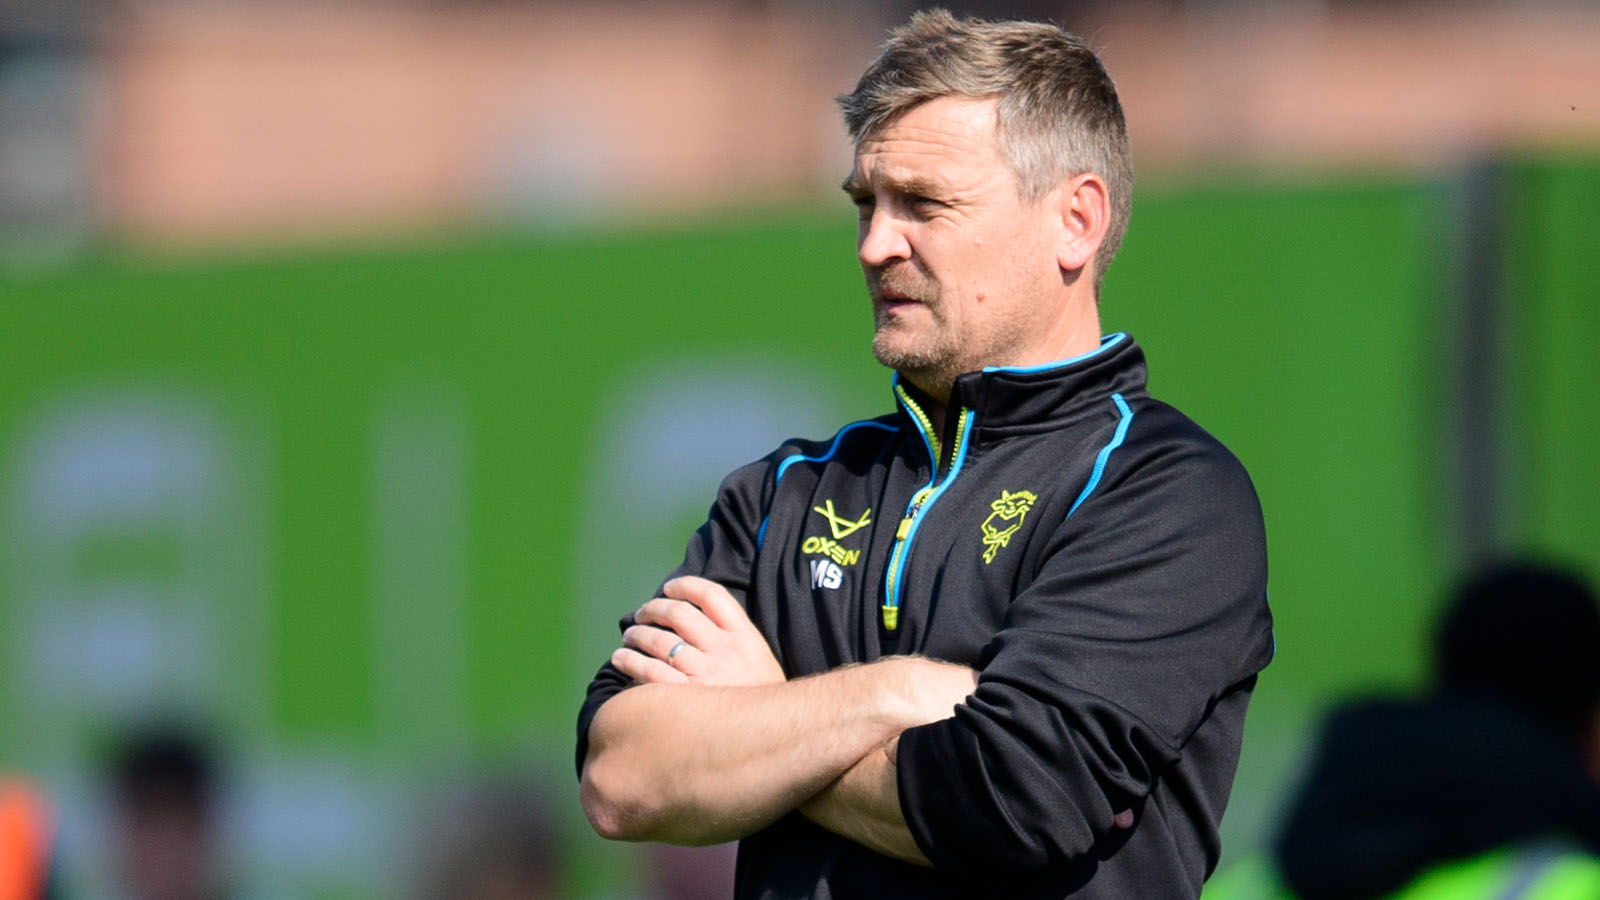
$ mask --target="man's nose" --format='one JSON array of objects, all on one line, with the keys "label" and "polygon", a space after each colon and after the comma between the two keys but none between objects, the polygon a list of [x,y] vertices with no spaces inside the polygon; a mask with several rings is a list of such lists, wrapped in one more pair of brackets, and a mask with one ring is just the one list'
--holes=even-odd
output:
[{"label": "man's nose", "polygon": [[887,210],[880,206],[860,227],[858,239],[858,257],[863,266],[880,267],[892,261],[910,259],[911,250],[901,222]]}]

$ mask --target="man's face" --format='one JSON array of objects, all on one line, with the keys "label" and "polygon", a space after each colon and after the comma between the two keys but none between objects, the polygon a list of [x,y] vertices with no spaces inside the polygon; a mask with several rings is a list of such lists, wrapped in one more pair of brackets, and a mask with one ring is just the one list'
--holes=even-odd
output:
[{"label": "man's face", "polygon": [[1014,175],[997,147],[995,101],[948,97],[922,103],[865,138],[857,146],[854,168],[844,187],[859,208],[858,256],[872,300],[876,327],[873,348],[876,358],[934,395],[944,397],[956,376],[989,365],[1033,364],[1061,308],[1062,273],[1054,249],[1060,226],[1051,194],[1037,204],[1023,204]]}]

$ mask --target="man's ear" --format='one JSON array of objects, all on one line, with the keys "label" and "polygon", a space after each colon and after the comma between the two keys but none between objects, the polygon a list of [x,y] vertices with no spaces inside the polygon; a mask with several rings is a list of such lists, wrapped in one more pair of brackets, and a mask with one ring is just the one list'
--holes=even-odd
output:
[{"label": "man's ear", "polygon": [[1062,226],[1057,245],[1058,264],[1065,271],[1078,271],[1091,263],[1102,243],[1109,225],[1110,211],[1109,193],[1103,178],[1093,173],[1084,173],[1064,181],[1059,190],[1058,200]]}]

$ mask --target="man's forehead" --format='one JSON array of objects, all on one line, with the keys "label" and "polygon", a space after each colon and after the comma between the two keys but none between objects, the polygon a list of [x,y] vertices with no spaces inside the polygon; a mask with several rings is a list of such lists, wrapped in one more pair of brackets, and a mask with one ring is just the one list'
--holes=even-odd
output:
[{"label": "man's forehead", "polygon": [[990,129],[998,122],[1000,95],[982,96],[971,96],[951,94],[923,99],[899,109],[881,120],[869,131],[861,136],[861,141],[868,140],[885,131],[907,123],[927,122],[940,119],[959,120],[981,129]]},{"label": "man's forehead", "polygon": [[943,174],[982,157],[992,158],[998,153],[995,102],[992,98],[940,97],[914,106],[866,134],[856,143],[851,181],[888,179],[896,183],[911,181],[944,180]]}]

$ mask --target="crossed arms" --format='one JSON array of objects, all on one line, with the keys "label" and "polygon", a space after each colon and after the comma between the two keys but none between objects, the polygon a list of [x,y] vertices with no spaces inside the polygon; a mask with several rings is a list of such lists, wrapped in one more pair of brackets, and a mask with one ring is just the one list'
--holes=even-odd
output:
[{"label": "crossed arms", "polygon": [[895,657],[788,681],[766,642],[735,599],[717,583],[693,576],[669,580],[660,597],[643,605],[610,662],[640,684],[607,700],[593,717],[581,781],[581,802],[592,825],[605,838],[691,844],[716,843],[749,835],[795,809],[820,826],[888,856],[923,865],[929,864],[912,837],[900,809],[895,767],[898,736],[905,729],[946,718],[974,690],[978,674],[968,667],[916,657]]},{"label": "crossed arms", "polygon": [[[1045,537],[1032,579],[1005,603],[1005,618],[980,655],[982,672],[921,657],[893,657],[789,680],[736,596],[749,591],[767,474],[754,466],[731,475],[679,571],[705,576],[675,578],[638,611],[580,714],[581,801],[596,831],[609,838],[703,845],[748,836],[796,810],[823,828],[891,858],[954,870],[1043,867],[1077,859],[1138,819],[1147,839],[1191,883],[1205,874],[1168,847],[1192,847],[1214,858],[1217,821],[1231,778],[1248,690],[1272,652],[1259,507],[1238,463],[1187,450],[1176,462],[1167,443],[1146,452],[1164,456],[1146,478],[1116,472],[1107,489]],[[1194,804],[1144,802],[1162,784],[1167,795],[1196,799]]]}]

